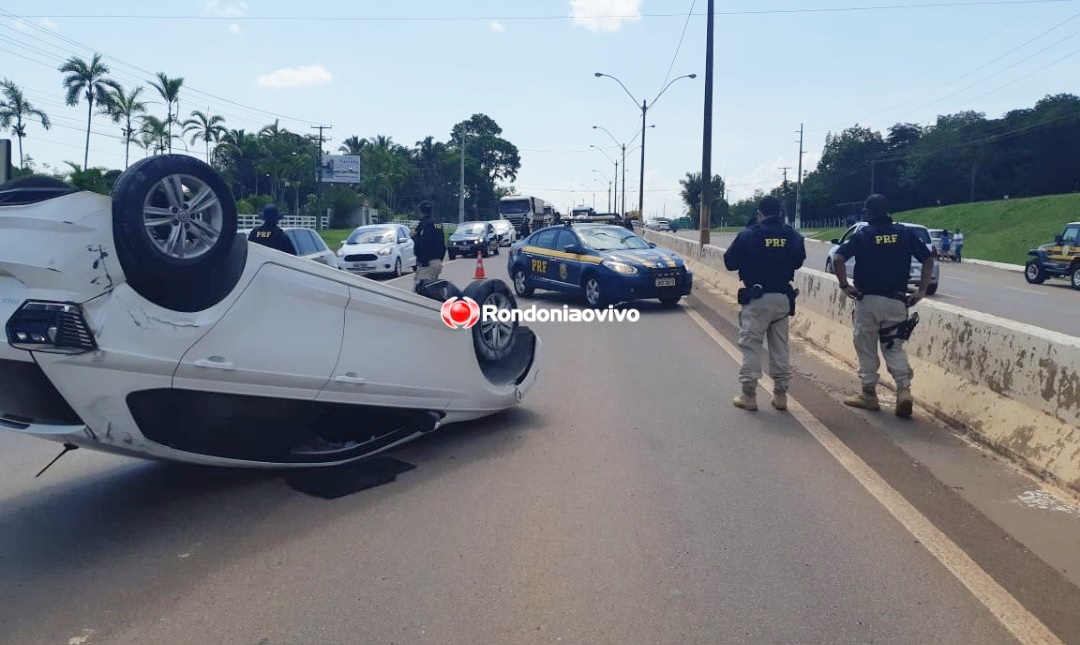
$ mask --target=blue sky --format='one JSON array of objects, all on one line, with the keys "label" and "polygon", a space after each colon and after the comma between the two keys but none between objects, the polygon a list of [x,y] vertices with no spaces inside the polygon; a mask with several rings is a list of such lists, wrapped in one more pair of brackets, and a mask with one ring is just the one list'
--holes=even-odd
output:
[{"label": "blue sky", "polygon": [[[254,131],[281,115],[281,126],[308,133],[311,125],[332,124],[330,152],[346,137],[384,135],[409,146],[429,135],[447,141],[452,125],[480,111],[495,119],[522,153],[517,191],[546,198],[565,210],[581,202],[605,211],[615,166],[594,145],[616,159],[618,150],[609,135],[590,126],[604,126],[621,142],[632,140],[640,129],[640,100],[653,100],[667,79],[695,72],[697,78],[676,81],[649,111],[645,167],[645,209],[648,216],[682,214],[678,180],[701,166],[707,0],[381,0],[282,2],[267,0],[186,0],[170,2],[13,0],[0,5],[0,76],[14,80],[55,122],[50,132],[30,124],[24,150],[39,163],[81,162],[86,110],[64,106],[59,65],[67,56],[104,52],[115,76],[124,85],[147,81],[156,71],[185,78],[180,112],[209,109],[226,117],[228,127]],[[1056,92],[1080,93],[1080,0],[998,3],[958,0],[967,6],[910,6],[954,3],[941,0],[725,0],[717,1],[712,171],[727,178],[736,199],[779,183],[784,165],[794,180],[799,124],[806,123],[804,169],[813,169],[828,133],[859,123],[882,130],[899,121],[929,123],[941,114],[974,109],[992,118]],[[90,165],[123,167],[123,147],[118,139],[96,134],[91,137]],[[640,149],[628,154],[627,203],[636,207]],[[118,135],[118,127],[96,116],[94,131]],[[637,106],[614,80],[593,76],[598,71],[618,77],[637,99]],[[164,117],[162,104],[150,108]]]}]

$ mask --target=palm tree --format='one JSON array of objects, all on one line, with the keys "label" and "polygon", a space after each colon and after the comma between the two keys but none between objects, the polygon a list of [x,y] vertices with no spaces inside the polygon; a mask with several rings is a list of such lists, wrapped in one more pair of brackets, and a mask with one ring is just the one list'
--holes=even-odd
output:
[{"label": "palm tree", "polygon": [[140,130],[134,127],[134,121],[146,112],[146,105],[138,99],[144,88],[140,86],[132,88],[131,93],[125,94],[122,90],[108,93],[106,113],[112,118],[114,123],[124,123],[122,130],[125,147],[125,170],[128,166],[130,145]]},{"label": "palm tree", "polygon": [[183,126],[183,134],[193,133],[189,142],[193,145],[200,139],[205,143],[207,163],[210,163],[210,153],[209,144],[219,142],[227,130],[224,126],[225,118],[219,115],[211,115],[197,110],[192,112],[192,118],[184,121],[181,125]]},{"label": "palm tree", "polygon": [[94,105],[105,106],[110,89],[122,93],[121,85],[108,77],[109,69],[101,60],[101,54],[95,53],[89,63],[75,56],[67,60],[58,70],[66,74],[63,84],[67,91],[65,102],[70,106],[75,106],[80,102],[80,93],[88,102],[88,116],[86,142],[83,168],[87,167],[91,124]]},{"label": "palm tree", "polygon": [[353,135],[343,141],[341,146],[339,148],[339,152],[348,155],[360,155],[364,147],[369,143],[367,139],[363,139],[355,135]]},{"label": "palm tree", "polygon": [[[178,98],[179,92],[184,81],[183,77],[170,78],[162,72],[157,72],[157,81],[150,81],[150,85],[159,92],[160,96],[166,101],[168,112],[166,120],[164,122],[167,127],[168,141],[168,149],[171,154],[172,148],[172,140],[173,138],[171,128],[176,119],[179,112],[179,105]],[[176,113],[173,112],[174,103],[176,107]]]},{"label": "palm tree", "polygon": [[171,150],[171,141],[172,137],[169,133],[165,122],[152,115],[147,115],[142,118],[142,125],[140,129],[143,144],[149,154],[150,149],[154,149],[155,154],[161,154],[167,150]]},{"label": "palm tree", "polygon": [[33,117],[39,120],[44,129],[48,130],[51,126],[48,116],[42,111],[36,108],[26,99],[21,90],[13,81],[6,79],[0,85],[4,97],[0,102],[0,129],[10,129],[19,140],[19,167],[23,169],[23,154],[22,141],[26,134],[24,119]]}]

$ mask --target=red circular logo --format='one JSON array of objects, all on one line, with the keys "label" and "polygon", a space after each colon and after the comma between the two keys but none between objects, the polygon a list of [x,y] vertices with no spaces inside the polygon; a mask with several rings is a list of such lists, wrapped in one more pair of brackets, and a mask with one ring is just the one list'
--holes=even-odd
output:
[{"label": "red circular logo", "polygon": [[470,328],[478,322],[480,315],[480,307],[473,299],[466,297],[462,298],[452,297],[443,303],[441,310],[441,317],[447,326],[454,329],[463,328]]}]

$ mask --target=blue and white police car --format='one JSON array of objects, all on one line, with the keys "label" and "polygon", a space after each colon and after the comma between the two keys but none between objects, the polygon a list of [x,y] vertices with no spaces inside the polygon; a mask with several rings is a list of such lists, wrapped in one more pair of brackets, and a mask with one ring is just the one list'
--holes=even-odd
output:
[{"label": "blue and white police car", "polygon": [[508,260],[508,270],[518,297],[529,297],[538,289],[582,294],[590,307],[605,307],[610,304],[642,299],[658,299],[665,305],[674,305],[691,292],[693,277],[682,258],[667,249],[660,248],[621,226],[585,223],[554,226],[541,229],[513,245]]}]

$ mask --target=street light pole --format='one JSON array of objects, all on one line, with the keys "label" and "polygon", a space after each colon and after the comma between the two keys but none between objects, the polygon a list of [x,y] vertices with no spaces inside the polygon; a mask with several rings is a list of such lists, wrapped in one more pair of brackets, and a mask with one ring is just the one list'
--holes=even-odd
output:
[{"label": "street light pole", "polygon": [[712,185],[711,179],[712,127],[713,105],[713,62],[714,54],[713,50],[714,30],[714,0],[708,0],[708,6],[705,87],[703,135],[702,181],[701,202],[699,209],[699,241],[702,247],[710,243],[711,225]]},{"label": "street light pole", "polygon": [[463,130],[460,136],[460,154],[461,158],[460,163],[459,200],[458,222],[463,223],[465,219],[465,207],[464,184],[465,152],[465,135]]},{"label": "street light pole", "polygon": [[[639,218],[644,222],[643,204],[645,145],[646,116],[649,108],[655,105],[656,101],[666,92],[668,88],[677,81],[686,78],[692,79],[696,78],[696,74],[690,74],[674,78],[668,82],[653,100],[651,104],[644,100],[641,101],[642,122],[641,127],[642,143],[640,176],[639,195]],[[604,73],[596,72],[594,77],[607,77],[617,82],[624,90],[629,97],[637,104],[637,100],[621,81],[615,77]]]}]

